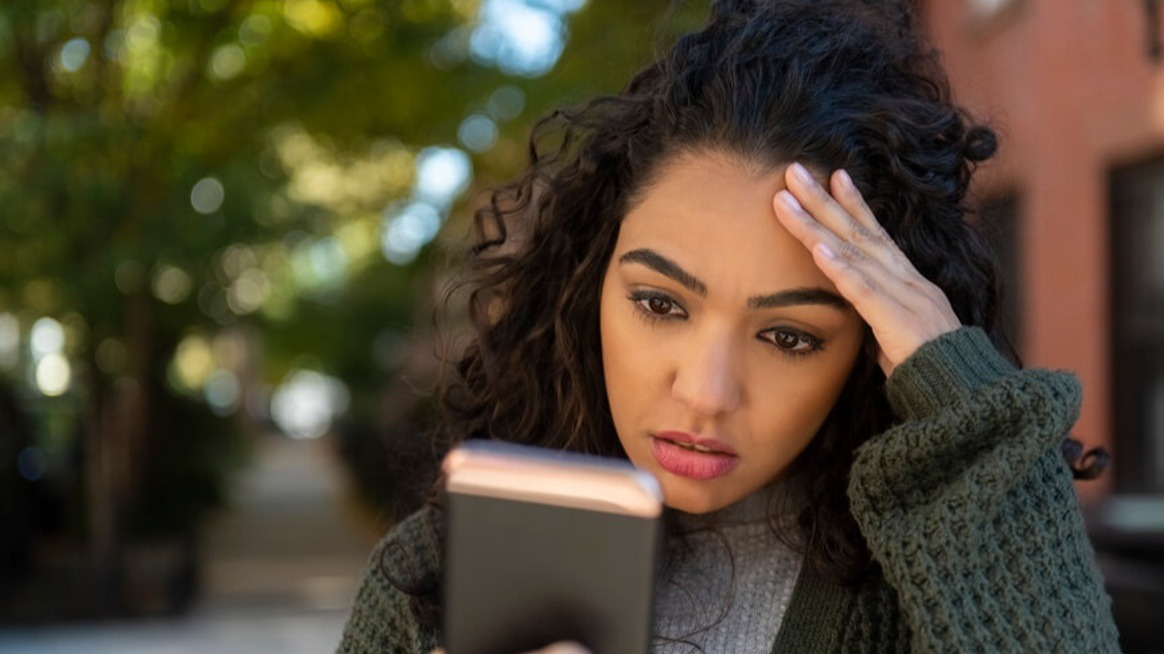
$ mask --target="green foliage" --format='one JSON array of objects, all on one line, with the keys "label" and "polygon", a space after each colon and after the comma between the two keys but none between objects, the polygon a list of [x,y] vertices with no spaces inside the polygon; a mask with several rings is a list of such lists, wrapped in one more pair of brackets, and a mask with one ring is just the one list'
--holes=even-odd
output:
[{"label": "green foliage", "polygon": [[[491,149],[473,156],[477,188],[509,178],[523,165],[527,133],[533,119],[552,107],[617,89],[636,67],[706,12],[705,2],[590,2],[571,19],[568,45],[553,73],[537,80],[510,76],[467,55],[469,35],[480,3],[474,0],[40,0],[0,3],[0,312],[19,316],[24,338],[35,319],[49,315],[66,324],[75,403],[42,402],[35,415],[88,407],[71,421],[78,441],[136,384],[151,401],[148,455],[174,473],[165,480],[147,478],[140,460],[128,468],[152,503],[187,482],[201,507],[215,504],[222,449],[193,433],[219,430],[205,405],[177,398],[198,398],[207,370],[193,364],[174,374],[175,354],[189,334],[212,339],[225,328],[247,326],[263,354],[251,385],[272,386],[305,362],[348,383],[352,389],[351,433],[405,432],[419,408],[386,416],[376,408],[380,389],[398,383],[399,357],[383,354],[406,343],[414,322],[428,326],[435,284],[433,248],[408,266],[389,264],[379,252],[385,209],[408,199],[415,181],[414,156],[427,145],[456,144],[458,126],[471,113],[484,111],[497,88],[518,88],[526,99],[519,116],[499,120],[500,138]],[[24,381],[29,362],[0,373]],[[198,511],[183,506],[168,513],[193,517]],[[143,424],[123,424],[125,432],[143,432]],[[464,218],[469,208],[459,204],[453,215]],[[166,427],[181,423],[184,436]],[[124,512],[147,506],[129,502]]]}]

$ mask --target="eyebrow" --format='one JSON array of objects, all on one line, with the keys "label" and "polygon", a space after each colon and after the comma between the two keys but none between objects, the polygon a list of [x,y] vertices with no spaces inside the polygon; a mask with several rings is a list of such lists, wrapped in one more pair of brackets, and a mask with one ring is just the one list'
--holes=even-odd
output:
[{"label": "eyebrow", "polygon": [[[820,288],[807,287],[788,289],[770,294],[749,297],[746,306],[750,309],[769,309],[800,305],[822,305],[844,310],[850,309],[851,305],[840,295]],[[701,297],[706,297],[707,288],[704,283],[673,261],[654,251],[646,248],[640,248],[625,253],[619,259],[620,264],[635,263],[643,265],[675,281]]]},{"label": "eyebrow", "polygon": [[674,280],[686,288],[702,297],[706,297],[707,290],[706,285],[689,273],[676,263],[652,250],[643,248],[630,251],[622,255],[619,260],[620,264],[633,263],[641,264],[657,272]]},{"label": "eyebrow", "polygon": [[847,310],[852,307],[844,298],[837,294],[820,288],[794,288],[771,294],[751,297],[747,302],[747,306],[752,309],[766,309],[808,304],[830,306],[842,310]]}]

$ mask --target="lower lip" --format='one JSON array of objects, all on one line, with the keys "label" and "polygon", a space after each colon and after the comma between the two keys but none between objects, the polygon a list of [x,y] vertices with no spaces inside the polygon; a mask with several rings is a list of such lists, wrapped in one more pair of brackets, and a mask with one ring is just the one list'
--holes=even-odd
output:
[{"label": "lower lip", "polygon": [[698,452],[678,446],[672,442],[657,437],[652,439],[652,449],[655,459],[663,469],[675,475],[698,480],[713,479],[727,474],[739,464],[739,457],[730,455]]}]

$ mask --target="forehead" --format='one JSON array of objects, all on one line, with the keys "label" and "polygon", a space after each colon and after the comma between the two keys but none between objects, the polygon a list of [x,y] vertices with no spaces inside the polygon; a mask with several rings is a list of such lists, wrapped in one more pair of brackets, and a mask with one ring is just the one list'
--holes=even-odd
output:
[{"label": "forehead", "polygon": [[716,152],[682,154],[662,168],[623,220],[615,255],[638,248],[650,248],[671,259],[706,283],[710,291],[738,289],[746,293],[772,292],[791,287],[815,286],[834,291],[833,285],[814,263],[808,250],[779,224],[772,209],[775,192],[785,188],[783,180],[784,164],[762,172],[733,156]]}]

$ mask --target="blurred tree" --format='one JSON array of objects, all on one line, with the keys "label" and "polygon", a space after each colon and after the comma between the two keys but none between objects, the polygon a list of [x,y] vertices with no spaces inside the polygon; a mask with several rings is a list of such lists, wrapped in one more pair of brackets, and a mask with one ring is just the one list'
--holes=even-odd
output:
[{"label": "blurred tree", "polygon": [[[126,532],[164,523],[181,533],[220,497],[221,475],[238,456],[238,448],[199,431],[235,431],[266,415],[266,392],[298,368],[313,368],[341,378],[353,388],[348,422],[365,442],[389,423],[417,415],[415,406],[382,406],[380,389],[398,379],[417,307],[429,305],[436,284],[431,254],[400,253],[399,239],[443,221],[462,187],[446,189],[444,198],[427,198],[417,168],[469,150],[476,186],[494,184],[521,168],[530,120],[551,106],[613,90],[670,35],[696,23],[706,3],[591,3],[573,0],[41,0],[0,4],[0,312],[32,346],[6,358],[0,342],[0,372],[26,388],[21,396],[39,419],[41,447],[59,472],[77,479],[86,504],[77,521],[108,596],[116,598]],[[555,49],[565,38],[565,23],[543,22],[542,32],[504,22],[521,11],[553,12],[560,18],[581,7],[570,19],[571,38],[559,60]],[[55,350],[35,344],[44,317],[64,335]],[[537,61],[505,38],[543,47]],[[196,420],[178,396],[197,401],[207,421]],[[426,150],[459,142],[463,150]],[[212,414],[239,416],[220,425]],[[79,452],[79,464],[70,469],[69,452]]]}]

